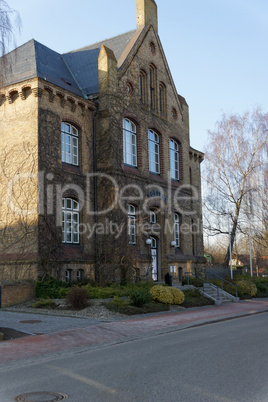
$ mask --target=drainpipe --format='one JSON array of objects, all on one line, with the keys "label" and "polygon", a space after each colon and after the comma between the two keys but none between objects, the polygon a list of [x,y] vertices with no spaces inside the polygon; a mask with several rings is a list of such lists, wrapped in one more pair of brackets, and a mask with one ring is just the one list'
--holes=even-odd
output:
[{"label": "drainpipe", "polygon": [[[98,201],[97,192],[98,188],[97,187],[97,179],[96,175],[97,169],[97,159],[96,138],[96,119],[98,111],[98,104],[99,103],[95,102],[96,110],[93,117],[93,167],[92,165],[93,173],[93,206],[94,226],[96,229],[96,227],[98,220],[98,216],[97,214],[98,210],[97,199]],[[99,265],[98,256],[97,235],[96,230],[94,230],[94,254],[95,276],[95,283],[99,283],[100,278],[99,277]]]}]

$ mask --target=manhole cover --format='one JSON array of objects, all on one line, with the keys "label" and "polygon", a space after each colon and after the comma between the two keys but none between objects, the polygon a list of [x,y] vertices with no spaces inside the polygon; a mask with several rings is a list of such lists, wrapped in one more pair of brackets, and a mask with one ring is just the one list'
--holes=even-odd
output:
[{"label": "manhole cover", "polygon": [[49,402],[60,401],[66,399],[67,399],[68,396],[64,394],[60,393],[48,392],[33,392],[31,393],[23,394],[16,397],[14,401],[21,402]]},{"label": "manhole cover", "polygon": [[39,323],[43,321],[40,320],[22,320],[24,321],[20,321],[20,323],[24,323],[29,324]]}]

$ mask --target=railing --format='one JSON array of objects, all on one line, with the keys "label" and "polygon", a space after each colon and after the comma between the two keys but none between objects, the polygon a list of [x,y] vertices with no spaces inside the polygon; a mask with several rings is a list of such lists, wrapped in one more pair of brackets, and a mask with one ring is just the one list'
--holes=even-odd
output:
[{"label": "railing", "polygon": [[[208,275],[213,275],[214,278],[222,280],[221,281],[221,286],[222,290],[224,290],[223,287],[223,282],[228,283],[228,284],[234,286],[235,288],[235,293],[237,298],[237,285],[232,283],[217,275],[211,272],[210,273],[206,273],[206,279],[208,282]],[[213,279],[212,277],[211,279]]]},{"label": "railing", "polygon": [[198,279],[202,280],[203,284],[203,293],[205,293],[204,283],[206,283],[217,291],[217,300],[220,300],[219,289],[220,288],[215,285],[209,282],[205,279],[191,272],[185,272],[185,275],[187,275],[188,283],[188,287],[190,284],[190,277],[191,275]]}]

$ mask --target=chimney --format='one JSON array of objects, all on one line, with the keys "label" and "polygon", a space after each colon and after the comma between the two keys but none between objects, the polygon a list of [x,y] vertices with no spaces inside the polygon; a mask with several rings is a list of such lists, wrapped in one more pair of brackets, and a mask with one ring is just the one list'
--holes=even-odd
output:
[{"label": "chimney", "polygon": [[137,24],[137,28],[143,28],[144,26],[148,26],[151,24],[154,28],[157,34],[158,34],[158,26],[157,9],[157,5],[155,1],[153,0],[136,0],[136,10]]}]

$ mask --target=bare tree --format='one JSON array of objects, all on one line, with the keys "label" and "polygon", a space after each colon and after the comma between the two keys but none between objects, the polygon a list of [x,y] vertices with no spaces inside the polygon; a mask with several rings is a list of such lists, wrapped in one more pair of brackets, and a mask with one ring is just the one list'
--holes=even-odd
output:
[{"label": "bare tree", "polygon": [[237,232],[244,232],[248,226],[247,213],[249,200],[261,193],[262,188],[263,178],[265,174],[263,167],[266,159],[266,152],[268,133],[268,114],[262,112],[258,107],[251,112],[248,112],[242,115],[223,115],[222,120],[217,123],[215,131],[209,131],[209,140],[206,149],[206,156],[204,166],[203,178],[204,184],[204,227],[207,235],[212,236],[223,234],[227,236],[230,232],[230,242],[225,257],[225,264],[229,266],[229,257],[230,253],[229,246],[232,249]]},{"label": "bare tree", "polygon": [[21,25],[21,21],[19,13],[16,11],[11,9],[5,0],[0,0],[0,56],[2,56],[8,51],[10,46],[16,47],[16,38],[14,32],[20,31]]}]

